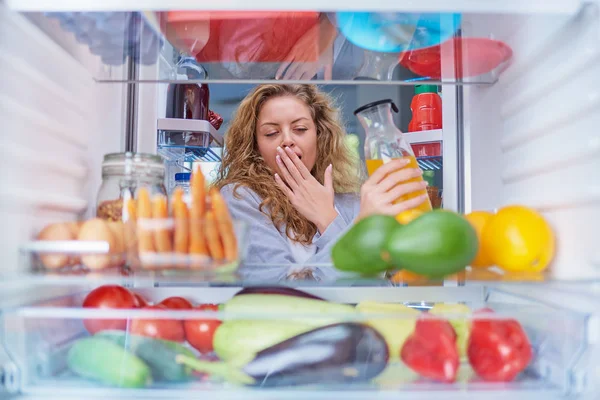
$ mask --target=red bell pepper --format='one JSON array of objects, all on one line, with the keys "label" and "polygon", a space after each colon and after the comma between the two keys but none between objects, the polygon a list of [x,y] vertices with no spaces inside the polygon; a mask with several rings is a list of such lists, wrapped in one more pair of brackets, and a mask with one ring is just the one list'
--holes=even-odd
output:
[{"label": "red bell pepper", "polygon": [[[502,382],[512,381],[517,375],[525,369],[532,359],[532,349],[528,337],[518,321],[511,319],[477,319],[473,321],[467,352],[469,361],[474,371],[485,381]],[[483,310],[487,313],[492,310]]]},{"label": "red bell pepper", "polygon": [[459,356],[456,344],[456,334],[453,328],[449,322],[445,320],[437,318],[426,317],[418,320],[413,334],[407,339],[402,348],[401,353],[401,359],[407,366],[422,376],[444,382],[454,382],[458,371],[459,363]]}]

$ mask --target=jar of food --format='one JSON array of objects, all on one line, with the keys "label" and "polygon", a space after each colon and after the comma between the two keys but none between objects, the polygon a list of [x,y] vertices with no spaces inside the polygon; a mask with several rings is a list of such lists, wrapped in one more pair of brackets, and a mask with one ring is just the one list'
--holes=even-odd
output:
[{"label": "jar of food", "polygon": [[125,201],[135,199],[136,191],[143,186],[149,189],[151,195],[158,194],[166,195],[166,189],[164,184],[165,170],[163,159],[159,155],[127,152],[125,153],[114,153],[105,155],[102,165],[102,182],[97,197],[97,217],[114,221],[126,221],[130,218]]}]

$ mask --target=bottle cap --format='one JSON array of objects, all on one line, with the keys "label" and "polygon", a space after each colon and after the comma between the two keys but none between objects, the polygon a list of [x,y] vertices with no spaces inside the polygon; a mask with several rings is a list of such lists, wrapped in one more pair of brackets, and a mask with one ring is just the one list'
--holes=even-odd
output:
[{"label": "bottle cap", "polygon": [[416,85],[415,88],[415,94],[432,93],[438,93],[438,89],[436,85]]},{"label": "bottle cap", "polygon": [[175,176],[175,180],[178,181],[189,181],[190,179],[191,174],[189,173],[176,173]]}]

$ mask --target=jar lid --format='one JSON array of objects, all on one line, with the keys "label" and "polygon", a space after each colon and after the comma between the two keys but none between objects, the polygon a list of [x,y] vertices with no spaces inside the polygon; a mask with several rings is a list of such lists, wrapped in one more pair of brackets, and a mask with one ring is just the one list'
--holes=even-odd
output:
[{"label": "jar lid", "polygon": [[380,100],[373,102],[369,103],[358,108],[353,112],[354,116],[370,108],[378,106],[383,104],[387,104],[390,103],[393,110],[397,113],[399,111],[392,99],[382,99],[384,100]]},{"label": "jar lid", "polygon": [[113,171],[117,170],[121,173],[126,174],[139,174],[143,175],[158,174],[164,176],[165,168],[162,157],[154,154],[142,153],[125,152],[123,153],[111,153],[105,155],[102,164],[103,171],[109,169]]},{"label": "jar lid", "polygon": [[175,180],[178,181],[189,181],[191,176],[191,173],[176,173],[175,176]]}]

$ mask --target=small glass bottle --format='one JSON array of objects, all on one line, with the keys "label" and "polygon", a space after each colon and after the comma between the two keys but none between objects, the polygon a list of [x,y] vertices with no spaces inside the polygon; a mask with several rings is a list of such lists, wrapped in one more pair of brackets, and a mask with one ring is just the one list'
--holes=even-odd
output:
[{"label": "small glass bottle", "polygon": [[151,196],[157,194],[167,195],[164,183],[165,169],[162,159],[159,155],[127,152],[125,153],[114,153],[105,155],[102,165],[102,182],[97,195],[97,217],[114,221],[128,221],[128,214],[125,200],[134,200],[138,188],[147,187]]},{"label": "small glass bottle", "polygon": [[184,193],[184,195],[189,195],[190,191],[190,180],[191,174],[189,173],[176,173],[175,176],[175,188],[179,188],[178,187],[182,189]]}]

